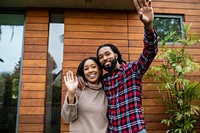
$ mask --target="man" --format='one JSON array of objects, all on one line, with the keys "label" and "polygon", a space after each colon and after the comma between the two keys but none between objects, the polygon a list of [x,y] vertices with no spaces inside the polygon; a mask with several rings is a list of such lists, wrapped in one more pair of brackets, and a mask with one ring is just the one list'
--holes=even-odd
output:
[{"label": "man", "polygon": [[144,48],[138,60],[133,61],[127,64],[125,62],[122,58],[121,54],[118,49],[114,45],[110,44],[105,44],[99,47],[97,51],[97,57],[104,70],[106,70],[108,73],[104,75],[103,80],[104,89],[108,99],[108,121],[109,119],[108,133],[146,133],[146,124],[144,120],[143,114],[141,110],[142,104],[142,80],[143,76],[148,69],[158,51],[157,42],[158,44],[157,34],[153,28],[153,21],[154,17],[153,10],[151,6],[151,0],[133,0],[141,21],[143,22],[145,30],[144,37]]}]

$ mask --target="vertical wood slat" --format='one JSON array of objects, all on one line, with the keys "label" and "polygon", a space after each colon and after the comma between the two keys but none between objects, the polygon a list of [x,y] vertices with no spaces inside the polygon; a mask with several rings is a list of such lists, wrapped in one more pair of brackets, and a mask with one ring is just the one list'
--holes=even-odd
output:
[{"label": "vertical wood slat", "polygon": [[24,42],[24,54],[22,74],[22,85],[20,101],[21,101],[20,107],[19,122],[19,126],[18,131],[19,133],[28,132],[30,133],[35,132],[44,132],[44,127],[45,121],[44,123],[45,111],[45,93],[46,77],[47,59],[48,33],[49,15],[48,10],[38,9],[36,10],[27,10],[25,35]]}]

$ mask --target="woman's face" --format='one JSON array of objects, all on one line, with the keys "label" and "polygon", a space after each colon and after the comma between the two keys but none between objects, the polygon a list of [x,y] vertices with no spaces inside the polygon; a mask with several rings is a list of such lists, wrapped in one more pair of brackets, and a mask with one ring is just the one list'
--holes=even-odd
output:
[{"label": "woman's face", "polygon": [[83,69],[85,77],[88,81],[88,82],[92,83],[97,84],[99,80],[100,72],[99,68],[96,62],[90,59],[88,59],[84,64],[84,68]]}]

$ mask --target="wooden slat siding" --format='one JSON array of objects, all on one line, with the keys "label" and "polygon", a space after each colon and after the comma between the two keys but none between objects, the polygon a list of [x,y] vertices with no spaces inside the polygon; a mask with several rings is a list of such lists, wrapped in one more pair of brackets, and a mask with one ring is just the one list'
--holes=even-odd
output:
[{"label": "wooden slat siding", "polygon": [[28,45],[28,44],[31,45],[42,45],[46,46],[46,44],[48,40],[48,38],[36,38],[33,37],[29,38],[25,38],[25,44]]},{"label": "wooden slat siding", "polygon": [[30,124],[34,122],[35,124],[38,123],[39,124],[44,123],[44,119],[43,115],[39,115],[35,116],[31,115],[24,115],[20,117],[19,122],[23,124]]},{"label": "wooden slat siding", "polygon": [[19,128],[19,132],[21,133],[22,132],[28,132],[29,133],[29,131],[32,132],[42,132],[43,128],[44,128],[43,124],[39,123],[41,124],[34,124],[30,123],[32,124],[20,124]]},{"label": "wooden slat siding", "polygon": [[[186,51],[187,53],[193,56],[198,56],[199,54],[199,49],[193,48],[187,48]],[[137,54],[135,53],[140,54],[143,49],[142,47],[130,47],[129,50],[130,50],[129,53],[132,54]]]},{"label": "wooden slat siding", "polygon": [[22,98],[27,99],[36,99],[34,98],[39,99],[44,99],[45,97],[45,92],[44,91],[36,90],[27,90],[29,91],[25,90],[21,92],[21,99],[24,99]]},{"label": "wooden slat siding", "polygon": [[35,10],[27,10],[26,23],[24,43],[24,53],[22,73],[22,84],[20,104],[19,130],[18,132],[21,133],[29,132],[30,133],[43,133],[44,131],[44,127],[45,105],[45,88],[46,78],[47,60],[47,56],[48,34],[48,28],[49,18],[48,11],[46,10],[42,10],[39,9]]},{"label": "wooden slat siding", "polygon": [[[68,46],[63,49],[67,52],[69,53],[73,52],[71,53],[78,51],[80,51],[84,53],[94,53],[95,52],[96,54],[97,46],[85,46],[81,47],[80,45],[80,47],[74,46]],[[128,47],[118,47],[122,54],[127,54],[128,52]],[[76,49],[73,48],[77,47],[76,48]],[[87,50],[90,49],[89,51]]]},{"label": "wooden slat siding", "polygon": [[71,25],[66,25],[65,27],[65,31],[73,32],[74,31],[79,32],[83,32],[88,31],[89,33],[89,31],[93,32],[91,31],[101,32],[105,32],[109,33],[118,32],[120,33],[121,32],[123,33],[127,31],[127,27],[122,26],[122,27],[119,28],[119,26],[108,26],[110,27],[106,26],[102,25],[104,26],[98,26],[98,27],[94,25],[88,25],[90,26],[86,25],[81,25],[77,26]]},{"label": "wooden slat siding", "polygon": [[[128,61],[128,36],[127,31],[128,33],[127,24],[127,16],[126,12],[120,11],[122,12],[103,11],[93,10],[92,12],[88,10],[89,11],[66,11],[65,13],[65,17],[64,21],[65,25],[64,42],[64,51],[63,72],[63,76],[69,69],[75,72],[76,72],[78,66],[80,62],[81,61],[85,58],[91,56],[95,56],[96,58],[96,51],[99,45],[103,44],[108,43],[114,44],[119,47],[119,50],[123,52],[122,53],[123,57]],[[67,123],[62,120],[61,125],[61,132],[64,133],[69,132],[69,128]],[[62,102],[63,102],[65,97],[66,91],[65,87],[63,82],[62,98]]]},{"label": "wooden slat siding", "polygon": [[[80,54],[80,53],[75,55],[72,57],[70,53],[66,53],[66,56],[65,54],[64,60],[72,60],[76,61],[80,59],[81,58],[82,59],[92,56],[97,56],[92,53],[88,53]],[[122,54],[123,58],[123,59],[128,60],[128,55],[126,54]]]},{"label": "wooden slat siding", "polygon": [[23,47],[26,49],[24,50],[25,54],[27,51],[28,53],[31,52],[47,52],[47,46],[41,45],[42,46],[34,45],[28,45]]},{"label": "wooden slat siding", "polygon": [[23,83],[22,86],[22,90],[40,90],[44,91],[45,89],[45,85],[42,83]]},{"label": "wooden slat siding", "polygon": [[[32,74],[36,75],[45,74],[46,72],[46,68],[30,68],[26,67],[28,68],[23,68],[23,73],[26,74]],[[43,59],[43,58],[42,57],[42,59]]]},{"label": "wooden slat siding", "polygon": [[102,19],[113,19],[122,20],[120,19],[124,20],[128,18],[127,17],[126,14],[123,13],[119,11],[116,11],[112,12],[114,11],[102,10],[84,10],[85,13],[81,13],[84,11],[82,10],[80,11],[76,10],[72,10],[74,11],[69,11],[65,12],[65,15],[69,18],[87,18]]},{"label": "wooden slat siding", "polygon": [[166,2],[159,0],[161,1],[157,1],[153,3],[153,7],[155,8],[156,7],[161,7],[166,8],[170,9],[168,8],[177,9],[182,9],[186,10],[190,9],[194,10],[198,10],[200,5],[199,3],[192,3],[192,0],[190,3],[186,3],[178,1],[174,2],[170,2],[166,1]]},{"label": "wooden slat siding", "polygon": [[41,59],[45,60],[47,56],[45,53],[30,53],[26,52],[25,54],[24,52],[24,59],[37,59],[35,60]]},{"label": "wooden slat siding", "polygon": [[97,46],[100,44],[98,43],[103,44],[106,42],[107,43],[112,43],[119,47],[122,46],[127,45],[127,40],[111,40],[99,39],[98,41],[95,39],[67,39],[67,37],[64,41],[65,46],[66,45],[70,45],[68,46],[72,45],[79,46],[79,45],[88,46],[89,43],[91,47],[92,46]]}]

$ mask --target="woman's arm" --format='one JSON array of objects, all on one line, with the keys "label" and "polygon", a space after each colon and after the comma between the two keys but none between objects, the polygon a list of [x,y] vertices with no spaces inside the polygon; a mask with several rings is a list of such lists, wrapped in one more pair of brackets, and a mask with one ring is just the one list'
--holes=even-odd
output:
[{"label": "woman's arm", "polygon": [[65,95],[65,100],[61,111],[61,115],[62,117],[65,121],[70,122],[76,119],[77,117],[77,109],[78,99],[76,95],[76,92],[78,84],[77,78],[76,76],[75,79],[72,71],[68,71],[64,77],[65,84],[68,90],[66,96]]},{"label": "woman's arm", "polygon": [[75,96],[72,98],[74,103],[70,103],[69,100],[69,96],[67,92],[64,102],[64,103],[62,107],[61,114],[62,117],[65,121],[70,122],[74,121],[77,117],[78,109],[77,111],[78,100],[77,96]]}]

